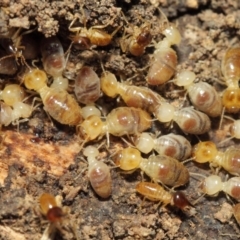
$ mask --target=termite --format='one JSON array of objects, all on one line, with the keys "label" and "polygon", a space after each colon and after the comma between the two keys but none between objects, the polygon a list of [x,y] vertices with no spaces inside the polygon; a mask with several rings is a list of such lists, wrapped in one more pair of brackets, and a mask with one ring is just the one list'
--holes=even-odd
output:
[{"label": "termite", "polygon": [[145,132],[143,132],[133,137],[133,141],[135,145],[140,151],[144,153],[148,153],[154,149],[158,154],[163,155],[169,156],[176,159],[180,160],[187,159],[191,154],[192,148],[190,142],[184,137],[180,135],[172,134],[172,133],[155,138],[150,135],[149,133]]},{"label": "termite", "polygon": [[70,125],[79,125],[82,121],[81,109],[75,99],[64,90],[60,89],[50,88],[46,85],[47,79],[46,73],[39,69],[32,69],[26,73],[22,76],[25,85],[28,89],[32,89],[38,92],[40,95],[44,105],[44,108],[50,115],[52,117],[60,123]]},{"label": "termite", "polygon": [[83,66],[80,70],[75,80],[74,92],[78,101],[78,102],[86,104],[91,104],[98,100],[100,96],[100,79],[92,68],[88,66]]},{"label": "termite", "polygon": [[60,88],[66,90],[67,90],[68,86],[68,81],[69,80],[64,77],[63,76],[63,72],[66,66],[66,60],[64,55],[64,51],[61,43],[58,38],[56,36],[48,38],[44,38],[41,42],[41,47],[42,61],[44,69],[47,73],[53,77],[53,82],[51,86],[51,87],[56,88]]},{"label": "termite", "polygon": [[165,15],[166,23],[167,21],[167,26],[162,30],[162,34],[166,37],[164,39],[158,42],[155,46],[155,51],[154,51],[146,79],[147,83],[151,85],[158,85],[166,83],[175,74],[177,63],[178,63],[177,56],[176,52],[170,47],[173,45],[177,45],[179,44],[181,40],[181,36],[178,29],[177,28],[174,24],[169,23]]},{"label": "termite", "polygon": [[194,72],[187,70],[183,70],[185,71],[181,71],[173,81],[177,86],[182,86],[186,89],[191,102],[195,108],[205,113],[209,116],[212,117],[216,117],[221,115],[223,107],[222,102],[222,101],[219,94],[214,88],[214,87],[209,84],[205,82],[202,82],[194,83],[196,76]]},{"label": "termite", "polygon": [[146,174],[155,182],[160,182],[168,186],[172,186],[177,187],[186,184],[189,180],[189,173],[187,168],[180,162],[173,158],[164,155],[150,156],[148,159],[142,158],[140,152],[136,149],[129,147],[120,151],[116,157],[116,165],[120,167],[120,169],[127,171],[131,171],[139,168]]},{"label": "termite", "polygon": [[210,176],[205,178],[202,182],[200,187],[204,194],[206,194],[210,196],[217,196],[220,191],[223,191],[238,201],[240,201],[240,177],[233,177],[229,179],[225,182],[222,182],[221,178],[219,176],[215,175],[210,175]]},{"label": "termite", "polygon": [[205,141],[207,142],[201,142],[194,146],[193,149],[193,157],[194,161],[201,163],[209,162],[212,168],[213,167],[222,167],[231,174],[239,176],[240,174],[240,151],[238,148],[230,147],[225,151],[223,152],[218,150],[216,146],[213,142],[209,141]]},{"label": "termite", "polygon": [[238,84],[238,82],[240,78],[240,48],[238,47],[232,47],[227,50],[222,60],[221,68],[227,88],[224,92],[223,94],[222,101],[226,111],[231,113],[235,113],[239,111],[240,107],[240,90]]},{"label": "termite", "polygon": [[86,141],[90,141],[109,133],[115,136],[122,136],[126,134],[136,134],[145,130],[151,127],[152,119],[148,113],[140,109],[125,107],[120,107],[112,110],[106,117],[106,121],[102,121],[100,117],[95,115],[92,115],[85,119],[78,127],[79,133],[82,138]]},{"label": "termite", "polygon": [[156,183],[150,182],[141,182],[136,185],[136,191],[142,195],[146,198],[152,201],[159,201],[163,203],[163,206],[165,206],[169,204],[177,207],[181,209],[183,209],[190,205],[189,201],[188,201],[183,192],[179,191],[173,192],[175,193],[170,193],[163,188],[163,187]]},{"label": "termite", "polygon": [[112,189],[112,181],[110,172],[110,168],[103,162],[96,159],[99,154],[99,152],[97,148],[93,146],[89,146],[85,148],[83,152],[84,156],[86,156],[88,161],[88,177],[92,187],[97,194],[98,195],[103,198],[107,198],[111,195]]}]

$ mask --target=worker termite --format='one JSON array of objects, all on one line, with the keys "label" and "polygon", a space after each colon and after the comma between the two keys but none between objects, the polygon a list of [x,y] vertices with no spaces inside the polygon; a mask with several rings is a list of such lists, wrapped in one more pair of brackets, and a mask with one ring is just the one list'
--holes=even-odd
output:
[{"label": "worker termite", "polygon": [[48,221],[53,222],[57,222],[62,220],[62,218],[66,213],[63,212],[65,211],[61,208],[60,203],[57,202],[55,197],[53,195],[46,193],[44,193],[40,196],[39,201],[40,207],[43,214],[44,215],[45,215]]},{"label": "worker termite", "polygon": [[111,195],[112,189],[112,181],[109,168],[104,162],[100,161],[99,162],[96,158],[99,154],[99,152],[97,148],[93,146],[89,146],[85,148],[83,152],[84,156],[86,156],[88,161],[88,177],[92,187],[97,194],[98,195],[103,198],[107,198]]},{"label": "worker termite", "polygon": [[11,123],[14,124],[18,121],[19,118],[29,118],[33,110],[33,106],[29,105],[30,104],[23,103],[25,96],[25,92],[23,88],[16,84],[10,84],[5,87],[1,92],[0,90],[0,99],[4,101],[5,102],[0,102],[1,107],[0,116],[0,124],[7,126]]},{"label": "worker termite", "polygon": [[99,109],[93,105],[86,105],[86,106],[82,108],[82,117],[85,119],[93,115],[100,117],[101,117],[101,113]]},{"label": "worker termite", "polygon": [[58,196],[54,197],[54,196],[48,193],[44,193],[40,196],[39,201],[39,203],[41,212],[46,218],[49,222],[49,224],[46,228],[42,236],[41,240],[46,239],[53,239],[57,229],[61,232],[63,225],[68,228],[67,229],[69,234],[70,230],[75,236],[77,240],[79,240],[79,238],[76,231],[76,227],[74,223],[70,221],[72,220],[67,219],[67,217],[70,211],[69,207],[65,206],[62,206],[61,201],[62,203],[62,197],[58,195]]},{"label": "worker termite", "polygon": [[68,87],[68,79],[67,79],[63,77],[63,72],[66,66],[66,61],[62,45],[58,38],[55,36],[48,38],[44,38],[41,42],[41,48],[42,60],[44,69],[47,73],[53,77],[53,82],[51,86],[51,87],[56,88],[60,88],[66,90]]},{"label": "worker termite", "polygon": [[136,185],[136,191],[142,195],[146,198],[152,201],[159,201],[163,203],[163,206],[169,205],[167,204],[173,205],[181,209],[183,209],[190,205],[189,201],[188,201],[183,192],[177,191],[173,193],[170,193],[165,190],[164,189],[163,187],[156,183],[148,182],[141,182]]},{"label": "worker termite", "polygon": [[[87,29],[86,24],[87,21],[85,15],[83,8],[82,8],[83,22],[83,26],[85,27],[73,27],[73,26],[78,18],[74,18],[72,22],[70,23],[69,27],[69,31],[74,32],[76,32],[76,34],[70,36],[70,40],[72,41],[71,45],[73,45],[77,48],[81,50],[88,49],[91,45],[102,46],[106,46],[110,44],[113,37],[118,31],[121,27],[121,25],[117,28],[110,34],[102,30],[108,26],[114,21],[118,14],[106,23],[107,24],[94,26]],[[72,47],[70,46],[69,50]]]},{"label": "worker termite", "polygon": [[151,119],[150,115],[146,112],[140,109],[125,107],[120,107],[112,110],[107,116],[106,121],[102,121],[100,117],[95,115],[90,116],[81,123],[78,127],[79,133],[82,138],[86,141],[90,141],[95,139],[98,137],[109,133],[115,136],[122,136],[126,134],[136,134],[145,130],[151,127]]},{"label": "worker termite", "polygon": [[223,106],[222,105],[222,101],[219,94],[217,92],[211,85],[205,82],[202,82],[194,83],[196,76],[194,72],[186,70],[182,71],[181,71],[173,81],[177,86],[182,86],[186,89],[191,102],[194,106],[194,107],[210,116],[211,117],[216,117],[221,115]]},{"label": "worker termite", "polygon": [[100,96],[100,79],[92,68],[87,66],[83,66],[77,76],[75,80],[75,85],[74,90],[77,100],[81,103],[87,104],[91,104],[95,102]]},{"label": "worker termite", "polygon": [[223,58],[221,66],[222,73],[224,77],[226,85],[227,85],[227,89],[224,91],[222,101],[226,111],[228,112],[235,113],[239,111],[240,107],[240,90],[238,84],[238,82],[240,78],[240,66],[239,62],[240,58],[240,48],[238,47],[232,47],[227,50]]},{"label": "worker termite", "polygon": [[122,83],[118,82],[115,76],[115,75],[110,72],[103,72],[103,73],[100,79],[101,83],[101,88],[104,93],[108,96],[111,97],[115,97],[119,94],[127,105],[130,107],[133,107],[140,108],[149,112],[150,113],[154,113],[156,112],[158,107],[161,103],[165,101],[165,99],[163,98],[158,94],[154,92],[150,89],[145,87],[141,87],[130,85],[125,84],[127,83]]},{"label": "worker termite", "polygon": [[[124,14],[123,16],[129,27],[124,29],[124,33],[123,37],[120,40],[120,45],[123,52],[130,52],[132,55],[137,56],[141,56],[144,52],[146,47],[151,43],[152,39],[151,28],[151,24],[149,23],[145,23],[139,27],[138,26],[134,26],[128,22]],[[125,35],[126,31],[128,35]]]},{"label": "worker termite", "polygon": [[45,72],[39,69],[32,69],[26,73],[22,76],[25,86],[29,89],[33,89],[39,93],[44,105],[44,109],[57,121],[62,124],[73,125],[79,125],[82,121],[81,109],[75,99],[64,90],[60,89],[50,88],[46,85],[47,79]]},{"label": "worker termite", "polygon": [[201,163],[209,162],[211,167],[222,167],[231,174],[234,175],[240,175],[240,152],[238,148],[230,147],[225,151],[224,152],[218,151],[216,146],[213,142],[207,141],[205,142],[201,142],[194,146],[193,149],[193,157],[194,161]]},{"label": "worker termite", "polygon": [[165,155],[176,159],[181,160],[188,158],[191,154],[192,148],[190,142],[184,137],[183,136],[170,133],[171,134],[164,135],[157,138],[152,137],[149,133],[145,132],[137,135],[133,137],[133,141],[135,145],[141,152],[145,153],[149,153],[153,149],[161,155]]},{"label": "worker termite", "polygon": [[211,175],[211,176],[205,178],[202,182],[200,187],[204,194],[206,194],[212,196],[217,196],[220,191],[223,191],[238,201],[240,201],[240,177],[233,177],[229,179],[225,182],[222,182],[221,178],[219,176],[215,175]]},{"label": "worker termite", "polygon": [[169,80],[170,80],[173,75],[175,74],[177,63],[177,55],[175,51],[171,48],[171,45],[177,45],[179,44],[181,40],[181,36],[178,29],[177,29],[175,25],[168,22],[168,20],[164,14],[167,25],[163,30],[162,33],[165,37],[164,39],[159,42],[155,45],[155,50],[153,54],[153,58],[151,64],[150,62],[150,66],[146,79],[147,83],[151,85],[158,85],[163,84]]},{"label": "worker termite", "polygon": [[183,108],[179,110],[177,110],[163,98],[159,95],[155,93],[151,90],[147,88],[127,85],[128,84],[118,82],[115,76],[112,73],[106,72],[101,76],[101,89],[106,95],[112,97],[116,97],[118,93],[129,107],[135,107],[143,109],[149,112],[154,114],[157,119],[161,122],[166,122],[175,121],[184,132],[194,134],[201,134],[205,133],[210,130],[211,123],[209,117],[205,114],[201,112],[197,111],[190,107]]},{"label": "worker termite", "polygon": [[154,156],[154,155],[150,156],[148,159],[142,158],[140,152],[136,149],[129,147],[120,151],[117,155],[115,160],[117,166],[119,166],[121,170],[131,171],[139,168],[146,174],[155,182],[160,182],[165,185],[177,187],[186,184],[189,180],[189,173],[187,168],[180,162],[173,158],[167,156],[161,155]]}]

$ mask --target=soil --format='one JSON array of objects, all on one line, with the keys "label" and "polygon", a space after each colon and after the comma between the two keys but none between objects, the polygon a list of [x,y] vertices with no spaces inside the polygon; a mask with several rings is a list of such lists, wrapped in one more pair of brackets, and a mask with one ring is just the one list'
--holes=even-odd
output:
[{"label": "soil", "polygon": [[[28,121],[6,127],[2,126],[1,136],[0,165],[0,239],[9,240],[62,239],[66,240],[79,239],[122,239],[126,240],[141,239],[239,239],[240,233],[238,224],[232,215],[231,207],[235,202],[222,193],[215,197],[203,197],[195,204],[193,213],[186,213],[171,206],[161,207],[157,203],[146,200],[134,191],[136,184],[142,180],[140,170],[127,175],[115,167],[111,161],[113,155],[117,150],[128,145],[119,138],[110,136],[110,147],[106,146],[106,138],[90,143],[100,147],[99,159],[106,162],[111,167],[112,181],[112,194],[106,201],[97,196],[90,185],[87,174],[87,164],[82,152],[82,146],[74,128],[62,125],[49,118],[40,105]],[[163,37],[158,27],[163,19],[157,8],[161,9],[169,20],[177,24],[183,38],[179,46],[174,47],[180,60],[176,70],[189,69],[195,72],[199,81],[205,81],[215,86],[220,95],[225,86],[219,84],[223,79],[221,72],[221,61],[228,47],[238,44],[240,35],[240,2],[233,0],[122,0],[83,1],[75,0],[53,1],[1,0],[0,35],[7,34],[10,28],[34,29],[35,39],[39,45],[42,37],[58,36],[66,52],[71,42],[69,36],[75,34],[67,29],[74,18],[80,18],[74,26],[83,27],[83,20],[85,15],[87,28],[111,23],[104,29],[111,34],[119,26],[127,26],[131,29],[144,23],[150,23],[154,41],[160,41]],[[128,53],[123,53],[118,43],[125,33],[122,27],[113,38],[112,42],[107,46],[94,48],[90,50],[79,50],[72,47],[64,75],[73,81],[82,65],[92,66],[99,76],[102,72],[101,63],[105,70],[115,73],[119,81],[125,81],[134,76],[131,81],[134,85],[147,86],[145,78],[154,48],[151,44],[141,57],[135,57]],[[168,126],[155,124],[155,130],[164,134],[170,132],[182,134],[194,145],[199,141],[211,140],[217,144],[229,137],[229,128],[231,121],[224,118],[222,128],[218,129],[220,118],[212,118],[212,127],[209,133],[198,136],[185,135],[176,125]],[[60,223],[50,224],[41,213],[39,205],[39,196],[45,192],[62,197],[62,204],[69,211]],[[170,83],[160,87],[150,87],[178,107],[183,103],[184,93],[177,91],[181,89]],[[199,189],[200,177],[191,177],[189,184],[180,188],[192,203],[202,195]],[[96,102],[105,114],[122,103],[103,96]],[[189,161],[186,165],[190,172],[199,173],[206,176],[212,173],[208,164],[196,164]],[[18,82],[18,74],[14,76],[0,75],[1,88],[9,82]],[[223,151],[230,146],[239,146],[239,140],[229,140],[218,146]],[[225,180],[227,173],[222,169],[219,174]],[[183,105],[190,105],[187,99]],[[232,116],[237,119],[239,114]]]}]

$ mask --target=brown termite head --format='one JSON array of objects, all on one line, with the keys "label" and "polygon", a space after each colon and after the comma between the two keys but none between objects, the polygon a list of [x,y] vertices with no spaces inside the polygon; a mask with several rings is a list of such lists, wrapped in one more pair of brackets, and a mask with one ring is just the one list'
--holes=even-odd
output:
[{"label": "brown termite head", "polygon": [[135,170],[133,169],[139,168],[140,163],[142,160],[141,154],[140,153],[137,149],[129,147],[126,148],[122,150],[116,155],[115,159],[115,163],[119,168],[123,170],[128,171]]},{"label": "brown termite head", "polygon": [[111,195],[112,189],[112,182],[111,178],[110,169],[104,162],[100,161],[99,162],[96,158],[99,154],[99,152],[97,148],[92,146],[89,146],[84,149],[83,154],[87,157],[89,166],[88,169],[88,175],[90,183],[94,190],[99,196],[103,198],[107,198]]},{"label": "brown termite head", "polygon": [[222,103],[226,111],[230,113],[237,113],[240,109],[240,89],[238,88],[234,89],[230,88],[227,88],[223,93],[222,99]]},{"label": "brown termite head", "polygon": [[231,88],[238,88],[238,82],[240,78],[240,47],[232,47],[227,50],[222,60],[221,69],[227,86]]},{"label": "brown termite head", "polygon": [[76,78],[75,83],[74,91],[77,99],[79,103],[89,104],[93,103],[99,99],[100,95],[100,79],[92,68],[87,66],[83,66],[85,67],[82,67]]},{"label": "brown termite head", "polygon": [[177,191],[172,194],[173,200],[173,205],[181,209],[183,209],[191,205],[183,192],[179,191]]},{"label": "brown termite head", "polygon": [[105,95],[106,94],[108,96],[113,98],[117,96],[118,94],[118,82],[114,74],[111,73],[107,71],[106,71],[104,72],[103,72],[101,77],[100,79],[101,89]]},{"label": "brown termite head", "polygon": [[58,38],[56,36],[48,38],[44,38],[41,43],[41,50],[43,66],[45,71],[49,74],[54,77],[57,76],[62,75],[63,70],[65,69],[66,63],[66,62],[62,45]]},{"label": "brown termite head", "polygon": [[63,216],[65,215],[64,212],[61,207],[59,207],[55,198],[53,195],[46,193],[44,193],[40,196],[39,201],[40,207],[42,212],[50,222],[57,222],[61,221]]},{"label": "brown termite head", "polygon": [[213,161],[213,160],[217,155],[218,151],[216,146],[213,142],[209,141],[204,141],[206,142],[200,142],[193,147],[192,156],[193,154],[194,161],[201,163],[209,162]]}]

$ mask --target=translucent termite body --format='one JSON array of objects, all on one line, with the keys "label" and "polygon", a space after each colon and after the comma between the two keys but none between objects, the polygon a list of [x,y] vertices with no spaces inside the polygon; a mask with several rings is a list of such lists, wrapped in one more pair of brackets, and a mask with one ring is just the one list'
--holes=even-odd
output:
[{"label": "translucent termite body", "polygon": [[207,141],[205,142],[201,142],[194,146],[193,149],[193,155],[194,161],[201,163],[209,162],[212,167],[222,167],[231,174],[239,176],[240,174],[240,151],[238,148],[230,147],[224,152],[218,151],[216,146],[213,142]]},{"label": "translucent termite body", "polygon": [[210,128],[211,124],[209,117],[205,114],[194,109],[190,107],[183,108],[177,111],[171,104],[167,103],[165,99],[151,90],[147,88],[134,86],[130,86],[126,84],[118,82],[115,76],[111,73],[105,72],[101,78],[101,88],[104,93],[110,97],[115,97],[119,94],[127,105],[130,107],[135,107],[143,109],[149,112],[149,113],[153,113],[156,118],[161,122],[166,122],[175,121],[184,132],[194,134],[202,134],[208,132]]},{"label": "translucent termite body", "polygon": [[5,86],[5,88],[1,91],[0,92],[0,99],[4,101],[5,102],[0,102],[1,107],[0,116],[0,124],[7,126],[12,123],[15,124],[15,122],[17,122],[19,118],[26,118],[30,117],[31,114],[33,109],[29,104],[23,103],[23,101],[25,97],[25,92],[23,88],[16,84],[12,84]]},{"label": "translucent termite body", "polygon": [[160,184],[149,182],[141,182],[136,185],[136,191],[142,195],[146,198],[152,201],[158,201],[162,202],[164,206],[169,204],[172,205],[173,205],[181,209],[183,209],[191,204],[189,202],[183,193],[179,191],[172,193],[167,192],[164,188],[159,185]]},{"label": "translucent termite body", "polygon": [[40,207],[42,212],[50,222],[57,222],[61,221],[63,216],[65,215],[63,209],[59,206],[58,205],[56,200],[54,196],[50,194],[46,193],[44,193],[40,196],[39,201]]},{"label": "translucent termite body", "polygon": [[219,176],[215,175],[211,175],[211,176],[205,178],[201,184],[201,189],[203,192],[204,193],[210,196],[217,196],[220,191],[224,191],[224,192],[232,197],[238,201],[240,201],[240,177],[233,177],[229,179],[225,182],[222,182],[221,178]]},{"label": "translucent termite body", "polygon": [[74,91],[78,102],[86,104],[91,104],[98,100],[100,96],[100,79],[92,68],[87,66],[83,66],[85,67],[82,67],[76,78],[75,83]]},{"label": "translucent termite body", "polygon": [[189,173],[187,168],[180,162],[173,158],[167,156],[161,155],[154,156],[154,155],[150,156],[148,159],[142,158],[140,152],[136,149],[128,147],[124,149],[117,155],[116,160],[116,165],[120,167],[120,169],[124,170],[129,171],[139,168],[146,174],[155,182],[160,182],[165,185],[177,187],[178,186],[185,185],[189,180]]},{"label": "translucent termite body", "polygon": [[151,43],[152,39],[152,35],[150,30],[151,28],[151,24],[147,23],[146,23],[141,26],[142,27],[132,26],[132,30],[131,33],[125,36],[124,35],[120,41],[120,45],[123,52],[130,52],[132,55],[137,56],[141,56],[144,52],[146,47]]},{"label": "translucent termite body", "polygon": [[50,88],[46,85],[47,77],[44,71],[37,69],[32,69],[23,75],[23,79],[25,86],[29,89],[33,89],[39,93],[44,105],[44,108],[50,115],[52,117],[60,123],[70,125],[79,125],[82,121],[81,109],[75,99],[64,90],[60,89]]},{"label": "translucent termite body", "polygon": [[168,27],[164,29],[163,33],[166,37],[161,41],[156,44],[154,53],[153,54],[153,59],[150,65],[146,79],[147,83],[150,85],[158,85],[163,84],[169,80],[170,80],[173,75],[175,74],[177,63],[178,63],[177,58],[176,52],[171,48],[171,45],[178,44],[180,43],[181,39],[180,33],[179,32],[177,28],[173,25],[169,25]]},{"label": "translucent termite body", "polygon": [[88,176],[92,187],[97,194],[98,195],[103,198],[107,198],[111,195],[112,189],[112,181],[110,173],[110,169],[104,162],[100,161],[99,162],[96,158],[99,154],[99,152],[97,148],[92,146],[89,146],[84,149],[83,154],[87,157],[89,166],[88,167]]},{"label": "translucent termite body", "polygon": [[239,87],[238,82],[240,78],[240,47],[232,47],[227,50],[221,64],[222,73],[224,77],[227,88],[224,92],[223,94],[222,101],[226,111],[231,113],[235,113],[239,111],[240,109],[240,91]]},{"label": "translucent termite body", "polygon": [[210,116],[211,117],[216,117],[221,115],[223,107],[222,102],[220,96],[214,88],[214,87],[209,84],[205,82],[202,82],[194,83],[194,81],[196,77],[194,72],[186,70],[184,70],[178,74],[174,82],[177,86],[182,86],[187,90],[190,100],[194,107]]},{"label": "translucent termite body", "polygon": [[42,61],[44,69],[47,73],[53,77],[53,82],[51,86],[51,87],[56,88],[60,88],[66,90],[68,87],[68,81],[67,79],[63,77],[63,72],[66,66],[66,60],[64,55],[64,51],[61,43],[58,38],[55,36],[48,38],[44,38],[41,42],[41,47]]},{"label": "translucent termite body", "polygon": [[89,141],[95,139],[100,136],[100,137],[107,133],[111,134],[115,136],[122,136],[126,134],[136,134],[144,131],[151,127],[151,119],[150,115],[146,112],[140,109],[125,107],[120,107],[112,110],[106,117],[106,121],[102,121],[100,117],[95,115],[90,116],[83,121],[79,126],[79,133],[83,139]]},{"label": "translucent termite body", "polygon": [[179,160],[183,160],[188,158],[191,154],[192,148],[190,142],[184,137],[183,136],[170,133],[171,134],[164,135],[157,138],[152,137],[149,133],[146,132],[138,134],[136,137],[133,137],[133,141],[138,150],[139,150],[144,153],[148,153],[154,149],[157,153],[161,155],[165,155]]}]

